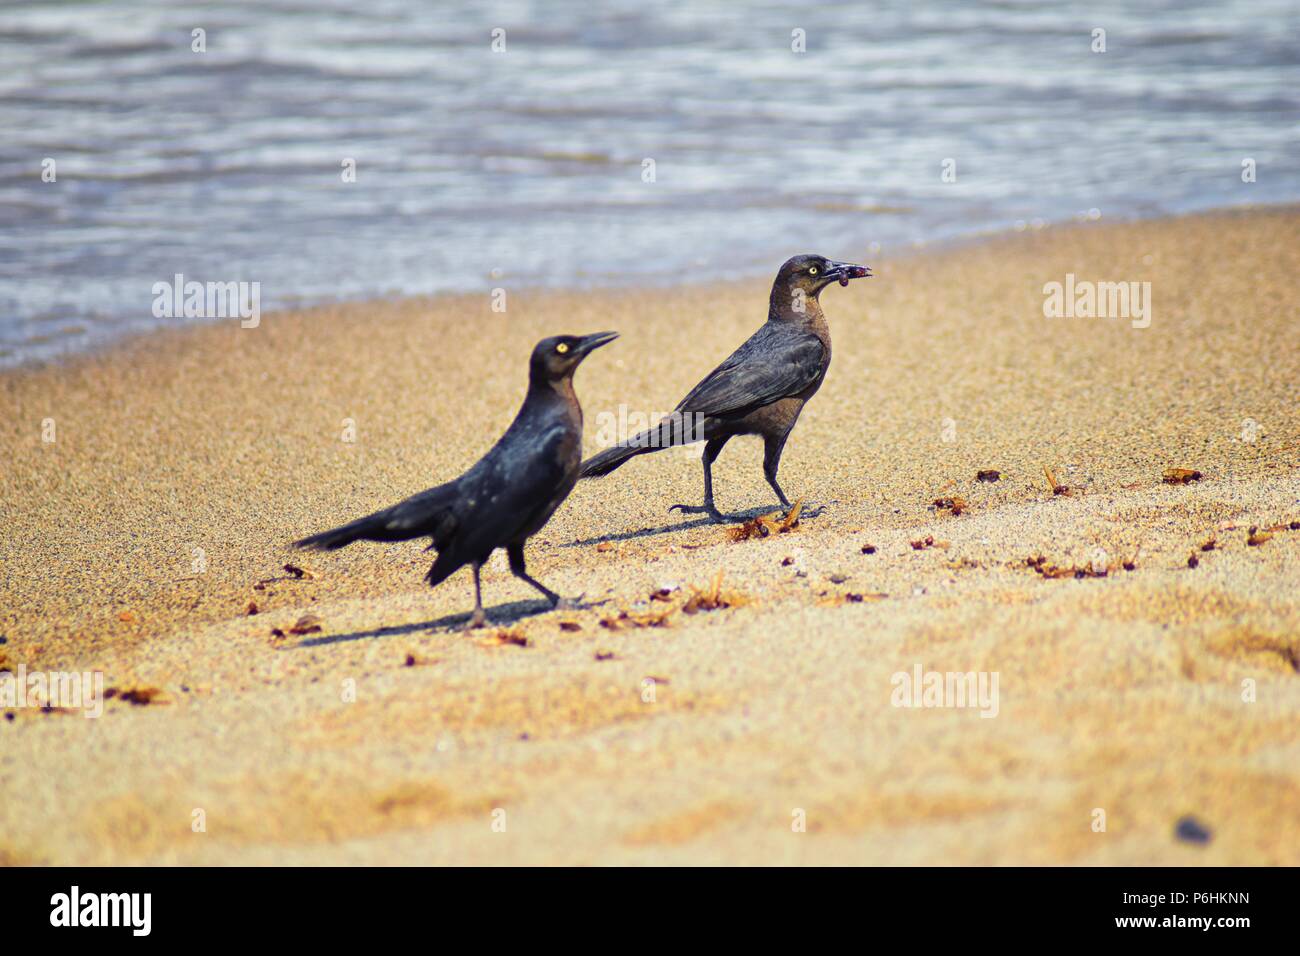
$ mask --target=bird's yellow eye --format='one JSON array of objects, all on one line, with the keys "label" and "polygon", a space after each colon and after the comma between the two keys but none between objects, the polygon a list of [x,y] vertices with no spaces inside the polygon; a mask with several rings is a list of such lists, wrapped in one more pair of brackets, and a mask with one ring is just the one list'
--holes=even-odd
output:
[{"label": "bird's yellow eye", "polygon": [[567,353],[570,347],[565,343],[562,342],[556,345],[556,351],[561,354]]},{"label": "bird's yellow eye", "polygon": [[817,275],[819,270],[817,266],[811,266],[809,270],[809,275]]}]

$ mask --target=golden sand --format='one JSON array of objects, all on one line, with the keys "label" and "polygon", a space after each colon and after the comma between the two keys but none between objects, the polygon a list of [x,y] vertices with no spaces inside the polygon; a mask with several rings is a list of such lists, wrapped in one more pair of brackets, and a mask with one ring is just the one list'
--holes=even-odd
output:
[{"label": "golden sand", "polygon": [[[666,410],[764,318],[767,282],[656,291],[510,294],[508,313],[492,313],[487,295],[344,305],[140,338],[97,355],[1,375],[0,660],[12,668],[101,670],[108,688],[158,692],[147,704],[112,698],[99,719],[19,707],[0,720],[0,863],[1300,863],[1300,533],[1285,526],[1300,518],[1300,211],[1285,209],[1039,231],[870,263],[879,277],[822,295],[836,342],[832,369],[786,449],[781,483],[811,511],[793,530],[735,541],[729,530],[666,511],[701,496],[699,460],[677,451],[641,458],[603,481],[582,483],[529,548],[530,572],[586,607],[552,613],[496,559],[483,579],[492,629],[456,632],[473,600],[468,571],[430,591],[422,544],[360,544],[333,555],[291,553],[286,543],[450,478],[475,460],[510,422],[522,395],[530,346],[543,335],[619,329],[622,339],[592,356],[576,377],[593,451],[599,412]],[[1070,273],[1082,280],[1152,282],[1153,321],[1043,317],[1043,286]],[[998,710],[894,707],[892,676],[924,671],[998,673]],[[756,441],[735,440],[714,469],[720,507],[749,516],[774,508]],[[1213,833],[1208,844],[1176,839],[1176,821],[1190,814]],[[686,614],[688,597],[717,590],[730,606]],[[1166,468],[1196,469],[1204,477],[1187,485],[1162,482]],[[860,249],[816,250],[861,262]],[[289,633],[309,613],[321,629]],[[1279,529],[1251,546],[1249,528]],[[933,502],[963,498],[960,516]]]}]

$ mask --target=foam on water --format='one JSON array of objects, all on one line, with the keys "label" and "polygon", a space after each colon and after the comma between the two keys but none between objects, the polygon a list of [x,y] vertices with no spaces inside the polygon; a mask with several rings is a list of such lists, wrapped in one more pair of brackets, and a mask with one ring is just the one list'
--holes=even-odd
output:
[{"label": "foam on water", "polygon": [[[796,250],[862,259],[873,242],[889,246],[1007,227],[1017,220],[1063,221],[1094,207],[1109,219],[1300,197],[1297,137],[1300,96],[1300,5],[1292,0],[1125,4],[966,3],[785,4],[571,2],[436,5],[394,0],[207,4],[199,14],[166,3],[8,4],[0,18],[0,364],[12,364],[160,324],[150,311],[153,285],[178,273],[199,281],[260,281],[263,305],[510,286],[675,281],[764,273]],[[206,29],[208,53],[190,51],[193,28]],[[357,160],[357,183],[342,183],[340,161]],[[40,181],[45,157],[57,160],[58,183]],[[807,53],[791,52],[791,30],[806,30]],[[1091,52],[1093,28],[1106,29],[1107,53]],[[1245,157],[1258,162],[1258,182],[1240,181]],[[489,49],[495,27],[506,29],[506,53]],[[956,159],[957,182],[940,181],[946,158]],[[655,159],[655,183],[641,179],[645,158]]]}]

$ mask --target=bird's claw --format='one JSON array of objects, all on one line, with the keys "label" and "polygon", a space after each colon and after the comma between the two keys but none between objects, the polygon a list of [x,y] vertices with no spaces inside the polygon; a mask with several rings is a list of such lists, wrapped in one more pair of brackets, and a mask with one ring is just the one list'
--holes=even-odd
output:
[{"label": "bird's claw", "polygon": [[582,606],[582,601],[585,596],[585,593],[572,598],[560,597],[553,605],[553,609],[567,611],[580,610]]},{"label": "bird's claw", "polygon": [[727,519],[714,507],[706,505],[698,505],[675,504],[669,508],[669,511],[679,510],[684,514],[706,514],[715,522],[721,523]]},{"label": "bird's claw", "polygon": [[480,609],[476,609],[467,622],[463,625],[462,630],[468,631],[485,627],[487,623],[487,618],[485,613]]}]

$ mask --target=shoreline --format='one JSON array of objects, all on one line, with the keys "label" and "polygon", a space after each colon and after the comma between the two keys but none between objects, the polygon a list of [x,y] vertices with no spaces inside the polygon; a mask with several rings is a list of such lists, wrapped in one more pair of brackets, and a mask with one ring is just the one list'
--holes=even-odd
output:
[{"label": "shoreline", "polygon": [[[1174,222],[1190,218],[1283,213],[1300,209],[1300,200],[1258,204],[1251,202],[1191,211],[1164,213],[1152,217],[1126,216],[1094,221],[1072,220],[1045,222],[1042,227],[975,229],[936,240],[913,240],[893,246],[888,252],[871,253],[864,249],[840,254],[896,262],[918,257],[955,254],[968,247],[1013,239],[1018,236],[1147,223]],[[576,294],[616,294],[620,292],[645,295],[677,290],[727,289],[768,282],[764,271],[756,269],[725,281],[714,278],[652,281],[576,283],[568,286],[530,285],[509,286],[509,293],[533,296]],[[192,324],[121,332],[105,340],[48,357],[22,360],[12,365],[0,365],[0,375],[75,365],[78,361],[128,346],[140,339],[181,334],[240,321],[236,318],[202,319]],[[318,312],[361,309],[376,303],[424,305],[435,310],[448,302],[490,297],[491,289],[486,286],[478,290],[449,290],[427,294],[403,294],[303,302],[290,306],[276,306],[262,312],[262,318]]]},{"label": "shoreline", "polygon": [[[616,329],[623,337],[585,363],[576,378],[591,453],[600,412],[667,408],[763,321],[770,278],[661,288],[511,291],[506,315],[492,313],[485,293],[351,303],[264,314],[258,330],[208,324],[139,335],[84,355],[2,371],[0,666],[98,671],[116,692],[96,721],[25,708],[0,724],[12,760],[0,766],[0,863],[827,863],[1300,864],[1300,596],[1300,530],[1300,351],[1295,347],[1300,208],[1290,205],[1012,233],[886,255],[873,279],[822,294],[836,349],[828,376],[789,443],[780,478],[791,499],[826,508],[788,533],[736,542],[729,530],[666,512],[701,495],[698,457],[662,452],[578,487],[528,549],[530,573],[585,607],[547,613],[497,556],[484,572],[484,601],[495,626],[470,636],[453,630],[470,609],[466,572],[430,591],[421,543],[358,545],[327,556],[290,553],[287,542],[452,477],[483,453],[516,412],[531,344],[546,334]],[[1089,280],[1151,282],[1152,321],[1044,317],[1042,286],[1072,273]],[[891,705],[892,678],[922,672],[999,675],[996,715]],[[754,442],[732,442],[714,469],[719,506],[748,516],[774,510]],[[1173,835],[1186,815],[1214,834],[1201,846]],[[689,614],[693,592],[722,596],[729,607]],[[1169,467],[1200,471],[1190,484],[1165,483]],[[508,810],[510,838],[490,830],[497,808]],[[208,833],[189,830],[193,807],[208,811]],[[957,495],[967,504],[959,516],[933,502]],[[807,832],[791,832],[792,810],[806,811]],[[320,630],[291,633],[306,614]]]}]

